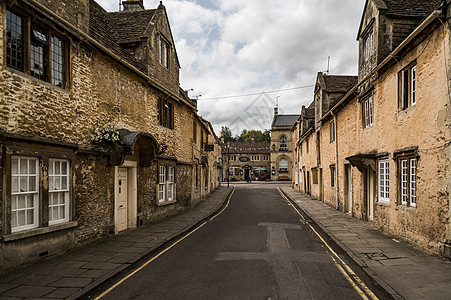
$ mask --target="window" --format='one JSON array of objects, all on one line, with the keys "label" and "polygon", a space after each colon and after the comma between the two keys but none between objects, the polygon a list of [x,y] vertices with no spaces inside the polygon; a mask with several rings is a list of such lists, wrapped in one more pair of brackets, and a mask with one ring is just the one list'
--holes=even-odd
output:
[{"label": "window", "polygon": [[416,158],[403,158],[399,160],[400,174],[399,182],[400,184],[400,199],[401,205],[406,205],[414,207],[416,206]]},{"label": "window", "polygon": [[[158,203],[163,204],[166,202],[172,202],[176,200],[176,195],[175,197],[176,192],[175,173],[175,166],[160,165],[158,168],[159,172],[158,173]],[[197,170],[197,165],[195,165],[194,173],[196,180],[196,186],[198,185]]]},{"label": "window", "polygon": [[379,194],[378,200],[379,202],[388,203],[389,203],[389,161],[388,159],[378,160],[378,169],[379,173],[378,182],[378,196]]},{"label": "window", "polygon": [[169,68],[169,55],[170,57],[169,50],[169,45],[166,41],[161,38],[160,38],[159,42],[160,62],[164,67]]},{"label": "window", "polygon": [[23,18],[7,10],[6,12],[7,28],[7,66],[18,70],[23,71],[24,49],[23,40],[24,42],[23,33]]},{"label": "window", "polygon": [[399,72],[399,106],[401,111],[409,107],[416,105],[416,101],[417,79],[417,65],[412,65]]},{"label": "window", "polygon": [[11,181],[12,185],[11,190],[11,226],[12,232],[35,228],[39,225],[38,221],[39,215],[39,181],[38,158],[13,156],[11,160]]},{"label": "window", "polygon": [[194,120],[193,122],[193,143],[196,144],[197,144],[197,124]]},{"label": "window", "polygon": [[373,125],[373,99],[371,95],[370,97],[365,100],[364,103],[364,127],[367,128]]},{"label": "window", "polygon": [[336,185],[336,169],[335,165],[331,165],[330,167],[331,179],[331,187],[335,187]]},{"label": "window", "polygon": [[372,57],[373,53],[374,37],[374,33],[372,32],[366,37],[364,47],[365,62],[367,62]]},{"label": "window", "polygon": [[240,169],[239,168],[235,168],[235,172],[234,170],[236,176],[240,175]]},{"label": "window", "polygon": [[333,119],[330,123],[330,141],[331,143],[335,141],[335,135],[336,131],[335,122]]},{"label": "window", "polygon": [[282,173],[287,173],[288,171],[288,160],[284,158],[282,158],[281,160],[280,158],[279,165],[279,172]]},{"label": "window", "polygon": [[[53,85],[63,88],[65,87],[65,74],[66,70],[65,49],[67,47],[62,39],[56,36],[52,30],[43,28],[32,22],[27,22],[30,18],[20,16],[7,9],[7,66],[14,69],[21,71],[41,80],[50,82]],[[29,64],[25,64],[25,59],[28,59]],[[31,24],[26,27],[24,29],[24,24]]]},{"label": "window", "polygon": [[157,102],[158,100],[158,125],[166,127],[170,129],[173,129],[174,122],[173,121],[173,104],[167,101],[168,100],[163,100],[162,98],[158,97]]},{"label": "window", "polygon": [[166,201],[166,166],[160,166],[159,169],[159,198],[158,196],[159,202],[162,202]]},{"label": "window", "polygon": [[174,199],[174,192],[175,174],[175,168],[171,166],[169,166],[168,169],[168,201],[173,201]]},{"label": "window", "polygon": [[65,160],[50,159],[49,162],[49,225],[70,221],[69,220],[69,161]]},{"label": "window", "polygon": [[306,142],[306,152],[309,153],[309,142],[307,137]]},{"label": "window", "polygon": [[279,140],[279,151],[284,151],[288,150],[287,139],[287,137],[285,136],[281,136]]}]

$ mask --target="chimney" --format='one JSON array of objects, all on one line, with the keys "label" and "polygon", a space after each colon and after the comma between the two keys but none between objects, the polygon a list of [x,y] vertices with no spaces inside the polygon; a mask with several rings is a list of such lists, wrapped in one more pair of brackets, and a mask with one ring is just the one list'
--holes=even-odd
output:
[{"label": "chimney", "polygon": [[278,106],[274,107],[274,114],[275,116],[278,115],[278,107],[276,107]]},{"label": "chimney", "polygon": [[122,2],[124,9],[124,11],[135,11],[144,10],[144,7],[143,0],[126,0]]}]

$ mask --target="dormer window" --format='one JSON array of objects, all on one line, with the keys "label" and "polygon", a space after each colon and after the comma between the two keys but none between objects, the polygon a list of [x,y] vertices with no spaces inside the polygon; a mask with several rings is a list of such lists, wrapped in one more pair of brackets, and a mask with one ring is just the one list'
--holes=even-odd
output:
[{"label": "dormer window", "polygon": [[169,68],[169,61],[170,51],[169,44],[162,38],[160,38],[159,43],[160,62],[164,67]]}]

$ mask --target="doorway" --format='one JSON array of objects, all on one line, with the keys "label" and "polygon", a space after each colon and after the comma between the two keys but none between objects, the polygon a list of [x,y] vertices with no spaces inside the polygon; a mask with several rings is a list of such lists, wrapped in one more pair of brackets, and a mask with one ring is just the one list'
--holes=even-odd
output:
[{"label": "doorway", "polygon": [[366,173],[365,183],[366,201],[366,219],[369,221],[373,221],[374,217],[374,188],[375,172],[373,171],[369,168],[367,168]]},{"label": "doorway", "polygon": [[137,166],[136,162],[125,162],[121,167],[115,167],[115,212],[114,216],[115,226],[115,233],[131,228],[137,227],[137,179]]},{"label": "doorway", "polygon": [[345,163],[344,168],[344,176],[345,174],[344,183],[344,190],[345,208],[345,212],[352,215],[352,191],[353,193],[352,184],[352,170],[351,165]]}]

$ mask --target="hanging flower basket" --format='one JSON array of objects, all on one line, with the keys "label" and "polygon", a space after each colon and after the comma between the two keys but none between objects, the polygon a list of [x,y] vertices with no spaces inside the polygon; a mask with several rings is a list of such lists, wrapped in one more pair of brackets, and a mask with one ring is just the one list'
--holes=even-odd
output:
[{"label": "hanging flower basket", "polygon": [[109,150],[113,150],[121,148],[122,133],[112,125],[108,125],[100,128],[96,127],[91,135],[91,142],[100,145],[104,148]]}]

